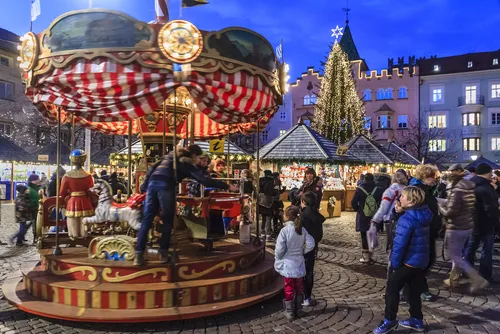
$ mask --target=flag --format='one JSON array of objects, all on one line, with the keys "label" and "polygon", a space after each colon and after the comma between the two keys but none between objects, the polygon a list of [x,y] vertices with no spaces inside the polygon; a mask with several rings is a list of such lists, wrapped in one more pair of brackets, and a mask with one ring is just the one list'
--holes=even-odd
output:
[{"label": "flag", "polygon": [[276,47],[276,55],[279,60],[282,60],[283,56],[282,52],[283,50],[283,45],[281,44]]},{"label": "flag", "polygon": [[35,21],[37,17],[41,14],[40,1],[41,0],[34,0],[31,5],[31,21]]},{"label": "flag", "polygon": [[182,0],[182,7],[186,8],[188,7],[192,7],[200,5],[208,4],[207,0]]}]

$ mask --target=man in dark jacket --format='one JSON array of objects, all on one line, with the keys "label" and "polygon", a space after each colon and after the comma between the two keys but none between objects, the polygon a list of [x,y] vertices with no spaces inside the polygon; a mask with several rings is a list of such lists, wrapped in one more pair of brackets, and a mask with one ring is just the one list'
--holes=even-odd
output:
[{"label": "man in dark jacket", "polygon": [[470,180],[476,184],[475,194],[476,200],[475,204],[474,227],[473,232],[466,246],[465,256],[471,265],[474,265],[476,251],[481,243],[483,244],[480,262],[479,272],[482,277],[491,281],[493,272],[493,263],[492,258],[493,252],[495,231],[499,231],[499,220],[500,216],[499,209],[498,198],[491,184],[492,173],[492,169],[489,165],[482,163],[477,166],[476,170],[477,176],[472,177]]},{"label": "man in dark jacket", "polygon": [[[382,193],[383,192],[391,186],[392,180],[391,176],[387,173],[387,168],[385,167],[381,167],[378,173],[375,173],[374,176],[375,183],[378,188],[382,189]],[[377,228],[379,232],[383,232],[384,230],[384,225],[386,224],[377,224]]]},{"label": "man in dark jacket", "polygon": [[173,157],[173,153],[166,156],[151,169],[146,176],[144,183],[141,187],[141,192],[147,191],[144,209],[144,214],[141,226],[138,234],[134,264],[141,267],[145,262],[145,258],[144,253],[149,232],[152,226],[159,209],[161,208],[163,227],[159,250],[160,262],[165,263],[169,262],[168,250],[170,245],[170,240],[176,209],[175,193],[177,184],[184,179],[189,177],[193,178],[205,186],[222,189],[229,189],[232,191],[238,191],[239,187],[227,184],[223,182],[215,180],[205,176],[203,170],[197,167],[199,158],[203,153],[201,149],[198,145],[192,145],[185,149],[177,149],[177,167],[174,171]]},{"label": "man in dark jacket", "polygon": [[261,228],[261,238],[269,241],[272,237],[272,229],[273,207],[274,199],[277,194],[275,188],[275,181],[270,170],[264,170],[264,177],[259,178],[259,213],[262,219]]},{"label": "man in dark jacket", "polygon": [[370,195],[374,197],[377,204],[374,214],[375,214],[382,199],[383,190],[377,187],[374,181],[374,175],[368,172],[365,176],[365,182],[360,186],[356,190],[351,203],[353,210],[357,212],[356,219],[356,231],[361,233],[362,249],[362,256],[360,260],[361,263],[373,263],[372,255],[369,250],[366,232],[370,229],[371,221],[373,215],[367,217],[364,212],[365,202],[368,196]]},{"label": "man in dark jacket", "polygon": [[314,265],[319,243],[322,239],[323,235],[323,225],[325,218],[317,209],[317,198],[315,193],[311,192],[306,192],[301,197],[301,202],[302,212],[300,218],[303,226],[306,230],[315,240],[315,246],[314,250],[304,255],[305,259],[306,275],[303,280],[304,286],[304,299],[303,306],[315,306],[315,301],[311,298],[314,281]]}]

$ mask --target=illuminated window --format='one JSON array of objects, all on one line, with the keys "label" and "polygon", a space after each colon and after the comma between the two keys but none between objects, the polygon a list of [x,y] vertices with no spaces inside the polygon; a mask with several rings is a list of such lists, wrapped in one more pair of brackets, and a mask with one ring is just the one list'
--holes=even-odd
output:
[{"label": "illuminated window", "polygon": [[310,97],[310,104],[316,104],[317,100],[317,96],[314,94],[313,93]]},{"label": "illuminated window", "polygon": [[494,99],[500,99],[500,83],[496,83],[491,85],[491,98]]},{"label": "illuminated window", "polygon": [[463,126],[479,126],[480,124],[480,118],[481,114],[479,113],[466,113],[462,115],[463,121]]},{"label": "illuminated window", "polygon": [[371,119],[372,121],[371,117],[364,117],[364,129],[369,130],[371,130],[372,123]]},{"label": "illuminated window", "polygon": [[480,149],[480,138],[464,138],[463,141],[463,151],[479,151]]},{"label": "illuminated window", "polygon": [[304,99],[304,105],[310,105],[311,103],[311,99],[309,95],[305,95],[303,99]]},{"label": "illuminated window", "polygon": [[438,139],[434,140],[429,140],[429,151],[432,152],[442,152],[446,150],[446,140],[442,139]]},{"label": "illuminated window", "polygon": [[385,99],[393,99],[393,93],[391,88],[387,88],[385,91]]},{"label": "illuminated window", "polygon": [[371,90],[367,89],[368,90],[364,90],[364,95],[363,100],[366,101],[371,101],[372,97],[371,99]]},{"label": "illuminated window", "polygon": [[384,100],[385,98],[385,93],[384,89],[381,88],[377,90],[377,100]]},{"label": "illuminated window", "polygon": [[279,135],[280,133],[280,136],[284,135],[286,132],[286,130],[280,130]]},{"label": "illuminated window", "polygon": [[431,128],[446,128],[447,124],[446,121],[446,115],[434,115],[428,117],[428,127]]},{"label": "illuminated window", "polygon": [[399,115],[398,118],[398,128],[407,128],[408,126],[408,116],[406,115]]},{"label": "illuminated window", "polygon": [[401,87],[400,89],[399,87],[398,95],[398,99],[406,99],[407,97],[407,88],[405,87]]},{"label": "illuminated window", "polygon": [[432,89],[432,102],[435,103],[439,103],[443,102],[443,89],[441,88],[436,88]]},{"label": "illuminated window", "polygon": [[380,115],[382,116],[378,116],[378,129],[386,129],[391,128],[391,116],[387,115]]},{"label": "illuminated window", "polygon": [[467,66],[468,68],[472,68],[473,66],[473,62],[472,61],[468,61],[468,65]]},{"label": "illuminated window", "polygon": [[500,137],[495,137],[491,138],[491,150],[494,151],[500,151]]},{"label": "illuminated window", "polygon": [[440,71],[440,66],[438,65],[434,65],[433,70],[436,72]]},{"label": "illuminated window", "polygon": [[499,63],[499,62],[498,58],[494,58],[493,61],[492,65],[493,64],[494,65],[498,65]]},{"label": "illuminated window", "polygon": [[465,103],[468,104],[476,104],[477,102],[477,87],[476,85],[472,85],[470,86],[466,86],[465,91]]}]

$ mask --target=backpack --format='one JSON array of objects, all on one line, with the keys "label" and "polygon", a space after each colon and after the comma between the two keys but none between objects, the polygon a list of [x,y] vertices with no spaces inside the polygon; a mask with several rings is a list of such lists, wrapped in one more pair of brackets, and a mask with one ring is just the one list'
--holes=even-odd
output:
[{"label": "backpack", "polygon": [[366,217],[373,217],[376,213],[378,209],[379,205],[376,200],[374,196],[375,193],[378,187],[375,187],[371,193],[368,193],[364,188],[360,187],[358,188],[364,193],[365,193],[367,197],[366,197],[363,209],[363,212]]}]

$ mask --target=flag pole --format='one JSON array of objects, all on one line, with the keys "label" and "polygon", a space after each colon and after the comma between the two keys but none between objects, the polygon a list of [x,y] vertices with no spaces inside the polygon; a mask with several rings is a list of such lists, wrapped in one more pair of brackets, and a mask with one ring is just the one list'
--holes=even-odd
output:
[{"label": "flag pole", "polygon": [[179,13],[179,18],[182,19],[182,14],[183,0],[178,1],[180,2]]},{"label": "flag pole", "polygon": [[31,5],[30,8],[31,12],[30,10],[30,32],[32,32],[33,28],[33,15],[32,17],[33,6],[34,0],[30,0]]}]

